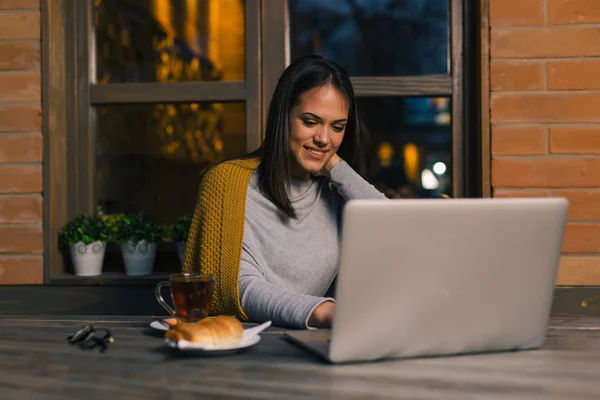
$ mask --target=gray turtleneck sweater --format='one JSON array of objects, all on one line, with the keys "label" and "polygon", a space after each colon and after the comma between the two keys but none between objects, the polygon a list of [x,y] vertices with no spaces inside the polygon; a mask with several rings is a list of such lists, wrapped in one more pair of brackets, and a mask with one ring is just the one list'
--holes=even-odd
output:
[{"label": "gray turtleneck sweater", "polygon": [[249,317],[258,322],[270,320],[276,325],[290,328],[309,329],[308,320],[314,309],[325,301],[335,299],[325,296],[337,273],[341,234],[341,212],[344,202],[351,199],[385,199],[386,197],[358,175],[344,160],[332,167],[329,179],[324,177],[314,178],[308,181],[292,180],[289,189],[289,196],[298,219],[289,219],[269,200],[260,192],[256,170],[250,180],[247,194],[244,233],[239,283],[242,308]]}]

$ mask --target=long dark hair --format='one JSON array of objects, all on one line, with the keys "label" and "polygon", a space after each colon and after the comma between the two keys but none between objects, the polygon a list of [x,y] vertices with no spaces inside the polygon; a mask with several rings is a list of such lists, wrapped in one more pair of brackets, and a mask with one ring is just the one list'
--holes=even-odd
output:
[{"label": "long dark hair", "polygon": [[338,90],[345,98],[349,109],[349,113],[343,141],[338,150],[339,156],[349,164],[360,176],[364,175],[365,166],[362,139],[359,125],[354,91],[349,77],[342,67],[317,55],[308,55],[300,58],[291,63],[282,74],[274,91],[268,111],[265,140],[260,147],[253,154],[258,155],[262,161],[259,167],[259,187],[262,193],[268,198],[285,214],[294,219],[296,215],[288,195],[288,185],[291,179],[291,157],[289,145],[289,120],[290,110],[299,103],[301,95],[307,91],[317,87],[322,87],[330,84]]}]

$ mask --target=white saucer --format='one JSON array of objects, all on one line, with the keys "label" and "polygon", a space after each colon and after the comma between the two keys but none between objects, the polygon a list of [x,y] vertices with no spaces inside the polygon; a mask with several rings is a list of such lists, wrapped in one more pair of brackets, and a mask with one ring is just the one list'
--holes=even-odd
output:
[{"label": "white saucer", "polygon": [[[244,349],[252,346],[260,342],[261,339],[259,333],[271,326],[271,321],[268,321],[260,325],[245,329],[244,331],[242,340],[238,343],[230,345],[219,345],[215,346],[211,345],[204,345],[182,340],[175,342],[165,338],[165,344],[170,347],[181,351],[204,352],[227,352]],[[165,331],[167,330],[159,321],[154,321],[151,325],[156,324],[153,328]]]},{"label": "white saucer", "polygon": [[[161,323],[160,321],[155,320],[150,323],[150,327],[154,329],[162,331],[166,331],[168,330],[167,326]],[[172,324],[176,322],[176,318],[166,318],[162,321]]]},{"label": "white saucer", "polygon": [[181,351],[206,352],[226,352],[248,348],[260,342],[261,338],[260,335],[256,335],[242,339],[242,341],[236,344],[232,345],[213,346],[207,345],[201,345],[183,340],[176,342],[170,341],[169,339],[165,339],[165,343],[170,347]]}]

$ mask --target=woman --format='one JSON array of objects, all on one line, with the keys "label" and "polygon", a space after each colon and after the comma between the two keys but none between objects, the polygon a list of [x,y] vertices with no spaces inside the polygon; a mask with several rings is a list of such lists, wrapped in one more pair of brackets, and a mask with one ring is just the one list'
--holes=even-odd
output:
[{"label": "woman", "polygon": [[352,199],[386,199],[383,195],[358,174],[363,171],[362,144],[353,89],[349,77],[339,66],[318,56],[306,56],[292,63],[281,76],[270,104],[264,143],[257,151],[239,158],[223,162],[207,170],[201,180],[199,197],[188,239],[184,268],[187,272],[199,269],[217,276],[211,314],[235,313],[241,319],[259,321],[272,320],[275,325],[303,329],[330,327],[336,300],[325,295],[337,274],[341,210],[345,201]]}]

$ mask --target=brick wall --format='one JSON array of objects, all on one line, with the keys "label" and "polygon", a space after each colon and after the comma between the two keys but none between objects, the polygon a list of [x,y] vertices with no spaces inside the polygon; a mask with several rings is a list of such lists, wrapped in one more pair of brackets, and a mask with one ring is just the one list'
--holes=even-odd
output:
[{"label": "brick wall", "polygon": [[39,0],[0,0],[0,284],[16,284],[43,283],[43,268],[42,255],[43,250],[42,217],[42,156],[40,68],[40,19]]},{"label": "brick wall", "polygon": [[600,285],[600,28],[600,0],[490,0],[490,64],[492,160],[492,184],[494,197],[535,196],[562,196],[570,200],[571,205],[557,285]]}]

